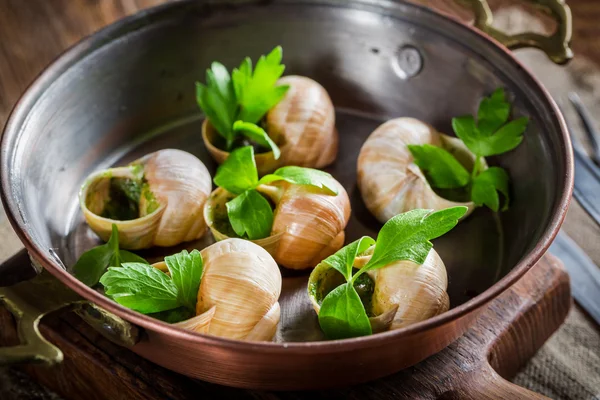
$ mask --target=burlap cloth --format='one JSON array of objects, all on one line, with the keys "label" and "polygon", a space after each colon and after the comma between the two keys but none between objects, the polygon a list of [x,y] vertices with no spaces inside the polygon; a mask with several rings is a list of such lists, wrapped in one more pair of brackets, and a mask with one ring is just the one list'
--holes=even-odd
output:
[{"label": "burlap cloth", "polygon": [[[555,399],[600,399],[600,328],[576,306],[571,311],[565,323],[549,340],[514,380],[515,383]],[[600,128],[600,68],[581,57],[576,58],[566,67],[559,67],[553,64],[540,52],[533,50],[517,51],[518,58],[523,61],[546,86],[565,111],[566,117],[574,127],[580,127],[579,122],[567,100],[567,93],[575,90],[597,118]],[[577,203],[573,202],[563,228],[588,254],[600,266],[600,227],[589,218]],[[24,374],[11,370],[0,371],[0,399],[57,399],[58,397],[32,382]],[[531,29],[543,30],[543,26],[533,24],[529,15],[511,8],[505,8],[497,14],[496,25],[514,31],[522,31],[524,27]],[[12,230],[2,210],[0,210],[0,261],[7,258],[21,248],[21,244]],[[422,3],[439,5],[441,0],[421,0]]]}]

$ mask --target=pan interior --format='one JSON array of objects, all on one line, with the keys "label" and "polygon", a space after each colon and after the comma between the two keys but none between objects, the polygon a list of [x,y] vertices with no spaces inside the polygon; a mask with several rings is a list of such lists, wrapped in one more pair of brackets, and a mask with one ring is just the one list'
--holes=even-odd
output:
[{"label": "pan interior", "polygon": [[[452,232],[433,242],[448,270],[451,307],[455,307],[487,289],[510,271],[535,245],[545,231],[564,188],[561,179],[565,170],[560,129],[547,99],[527,74],[501,50],[491,46],[485,39],[455,23],[412,6],[367,3],[307,2],[205,6],[200,2],[172,6],[100,33],[95,40],[72,51],[72,58],[51,69],[34,90],[40,91],[25,112],[18,113],[6,136],[3,165],[11,169],[6,195],[16,203],[11,210],[42,252],[49,254],[52,248],[68,268],[73,265],[81,253],[99,242],[84,222],[77,203],[78,187],[90,172],[113,165],[121,165],[147,153],[164,148],[178,148],[194,154],[204,162],[213,176],[217,168],[202,144],[200,133],[202,118],[195,103],[194,81],[204,81],[204,70],[216,59],[232,69],[245,55],[255,59],[278,44],[283,45],[286,73],[310,76],[326,87],[336,106],[340,145],[339,158],[328,170],[344,185],[351,199],[352,215],[346,231],[347,243],[365,235],[375,237],[381,225],[366,210],[356,185],[356,161],[360,148],[370,133],[389,117],[412,116],[427,122],[449,134],[451,117],[475,113],[480,98],[502,85],[510,93],[515,117],[526,115],[532,120],[519,149],[490,161],[507,169],[512,179],[512,208],[498,217],[488,210],[478,209]],[[277,336],[278,341],[308,341],[322,339],[306,293],[307,272],[293,273],[283,270],[282,319]],[[423,64],[415,77],[407,78],[402,68],[406,46],[416,49]],[[184,247],[141,252],[151,261]],[[204,247],[213,241],[210,235],[185,247]]]}]

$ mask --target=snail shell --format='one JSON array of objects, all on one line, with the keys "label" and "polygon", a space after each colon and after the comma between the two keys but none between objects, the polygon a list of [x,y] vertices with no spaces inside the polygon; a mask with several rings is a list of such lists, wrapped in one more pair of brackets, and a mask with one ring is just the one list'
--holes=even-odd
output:
[{"label": "snail shell", "polygon": [[[165,149],[147,155],[133,162],[129,166],[109,169],[91,174],[83,184],[79,194],[80,206],[91,229],[106,242],[110,237],[113,223],[117,225],[119,233],[119,246],[125,249],[141,249],[153,246],[173,246],[182,242],[198,239],[206,233],[206,225],[202,217],[202,209],[212,187],[210,174],[202,162],[194,156],[181,150]],[[107,218],[101,216],[109,197],[109,191],[111,178],[120,178],[139,179],[140,167],[143,172],[143,178],[147,184],[149,192],[142,192],[139,204],[139,218],[124,221]],[[147,208],[150,201],[149,193],[154,196],[158,207],[153,210]]]},{"label": "snail shell", "polygon": [[301,76],[286,76],[278,80],[278,85],[289,85],[289,89],[283,99],[266,114],[266,121],[267,131],[276,143],[282,142],[281,150],[280,165],[292,165],[313,168],[322,168],[332,163],[337,156],[339,139],[335,124],[335,111],[331,100],[326,90],[317,82],[309,78]]},{"label": "snail shell", "polygon": [[[336,159],[338,148],[338,135],[335,125],[335,111],[329,95],[321,85],[310,78],[299,76],[287,76],[278,80],[277,85],[289,85],[289,89],[283,99],[268,112],[265,117],[265,129],[273,141],[280,147],[281,155],[279,159],[275,160],[272,152],[258,153],[254,155],[259,175],[267,174],[282,166],[291,165],[314,168],[322,168],[332,163]],[[202,135],[204,143],[212,157],[220,164],[228,158],[229,152],[220,149],[213,144],[219,135],[206,118],[202,126]]]},{"label": "snail shell", "polygon": [[[357,183],[366,206],[369,210],[380,222],[384,223],[397,214],[419,208],[439,210],[454,206],[467,206],[468,210],[463,219],[474,210],[475,205],[471,202],[456,202],[445,199],[436,194],[419,168],[414,162],[414,159],[407,146],[428,144],[444,148],[455,156],[467,169],[472,168],[475,157],[460,140],[437,132],[432,126],[413,118],[397,118],[386,122],[378,127],[368,138],[362,147],[358,158],[357,171]],[[484,161],[483,168],[487,168]]]},{"label": "snail shell", "polygon": [[[276,262],[267,251],[255,244],[241,239],[233,238],[218,242],[202,250],[204,270],[199,290],[195,317],[174,325],[201,333],[241,340],[270,341],[275,334],[280,318],[280,306],[278,302],[282,284],[281,274]],[[157,263],[155,267],[166,271],[165,263]]]},{"label": "snail shell", "polygon": [[[350,203],[347,193],[341,184],[337,183],[337,195],[330,195],[317,188],[307,185],[296,185],[285,182],[276,182],[266,185],[260,185],[257,190],[269,197],[275,205],[273,226],[269,237],[252,241],[268,251],[279,264],[291,269],[302,269],[311,268],[325,258],[341,248],[345,238],[344,230],[350,217]],[[229,237],[226,233],[219,231],[219,226],[214,222],[219,218],[226,218],[225,203],[235,196],[219,187],[210,196],[205,205],[204,217],[216,240],[222,240]]]},{"label": "snail shell", "polygon": [[[369,318],[374,333],[401,328],[430,318],[449,310],[449,299],[446,291],[448,283],[445,265],[436,251],[432,249],[422,266],[411,261],[398,261],[379,269],[373,270],[366,273],[374,281],[374,288],[371,300],[372,307],[371,311],[373,316]],[[345,281],[339,272],[322,262],[312,272],[309,279],[309,296],[316,312],[319,313],[321,301],[329,291]],[[354,266],[359,268],[365,265],[370,259],[371,255],[356,258]]]}]

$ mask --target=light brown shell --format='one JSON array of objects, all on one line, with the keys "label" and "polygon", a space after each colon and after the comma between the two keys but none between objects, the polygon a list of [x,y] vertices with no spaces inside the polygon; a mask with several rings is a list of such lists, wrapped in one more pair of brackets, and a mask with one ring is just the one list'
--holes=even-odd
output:
[{"label": "light brown shell", "polygon": [[368,209],[380,222],[385,223],[395,215],[418,208],[439,210],[458,205],[467,206],[468,210],[463,219],[472,212],[475,206],[472,202],[456,202],[445,199],[436,194],[419,168],[416,164],[407,146],[428,144],[441,147],[449,151],[466,167],[471,168],[474,162],[474,156],[459,139],[442,134],[429,125],[414,118],[397,118],[386,122],[378,127],[368,138],[361,148],[357,165],[357,182],[363,199]]},{"label": "light brown shell", "polygon": [[[449,299],[446,291],[448,283],[445,265],[435,250],[432,249],[422,265],[409,261],[399,261],[378,269],[366,272],[374,280],[374,292],[372,298],[372,311],[375,316],[370,318],[371,323],[374,333],[389,330],[398,329],[428,319],[449,310]],[[334,279],[343,281],[341,274],[326,264],[321,263],[313,271],[309,279],[309,297],[318,315],[320,307],[315,293],[323,288],[312,286],[326,284]],[[359,268],[365,265],[372,256],[368,255],[356,259],[354,266]]]},{"label": "light brown shell", "polygon": [[[344,231],[350,216],[350,201],[344,188],[338,183],[336,188],[338,195],[325,194],[322,190],[306,185],[295,185],[284,182],[275,182],[267,185],[261,185],[256,189],[270,198],[276,206],[274,212],[274,220],[271,236],[253,242],[265,248],[275,259],[280,265],[292,269],[301,269],[312,268],[323,259],[337,251],[343,245],[345,236]],[[233,196],[219,187],[210,196],[206,203],[204,215],[207,224],[211,229],[216,240],[222,240],[229,237],[215,228],[214,211],[219,208],[223,209],[227,201]]]},{"label": "light brown shell", "polygon": [[327,91],[317,82],[309,78],[301,76],[286,76],[278,80],[278,85],[289,85],[289,89],[283,99],[267,113],[266,118],[267,131],[276,143],[282,143],[281,148],[280,166],[291,165],[313,168],[322,168],[332,163],[337,156],[339,136],[335,126],[335,111]]},{"label": "light brown shell", "polygon": [[[282,284],[281,274],[275,261],[263,248],[246,240],[231,238],[216,243],[202,250],[204,270],[199,290],[195,317],[173,325],[200,333],[241,340],[256,341],[270,341],[274,337],[280,318],[280,306],[278,302]],[[165,262],[153,263],[154,267],[168,273]]]},{"label": "light brown shell", "polygon": [[[321,85],[310,78],[299,76],[285,76],[278,81],[277,85],[289,85],[289,89],[283,99],[266,114],[265,119],[267,132],[274,142],[280,147],[281,157],[276,161],[272,152],[254,154],[259,176],[272,172],[282,166],[292,165],[313,168],[322,168],[332,163],[336,159],[338,148],[338,135],[335,125],[335,111],[329,95]],[[205,145],[214,160],[220,164],[226,160],[230,153],[216,147],[214,143],[218,134],[209,121],[205,119],[202,126],[202,137]]]},{"label": "light brown shell", "polygon": [[[119,232],[119,244],[121,248],[134,250],[157,246],[171,246],[202,237],[206,231],[206,225],[202,216],[204,204],[212,187],[210,174],[202,162],[191,154],[180,150],[165,149],[147,155],[133,162],[129,166],[109,169],[91,174],[83,184],[79,194],[80,205],[89,227],[105,241],[109,239],[113,223],[117,225]],[[135,178],[136,165],[142,165],[144,178],[160,206],[152,214],[145,215],[145,198],[142,194],[140,201],[140,218],[126,221],[119,221],[99,216],[108,197],[110,177]]]}]

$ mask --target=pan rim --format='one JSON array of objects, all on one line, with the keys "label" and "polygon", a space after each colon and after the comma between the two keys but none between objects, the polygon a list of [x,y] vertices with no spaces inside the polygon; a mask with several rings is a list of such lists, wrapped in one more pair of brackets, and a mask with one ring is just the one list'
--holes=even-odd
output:
[{"label": "pan rim", "polygon": [[[30,112],[44,92],[56,79],[87,55],[99,50],[104,45],[128,33],[151,26],[154,20],[162,18],[166,11],[176,12],[180,8],[200,4],[210,4],[210,1],[183,0],[178,2],[159,5],[119,20],[84,38],[57,56],[53,62],[43,70],[29,86],[14,106],[9,116],[1,138],[0,147],[1,187],[0,196],[10,223],[29,253],[49,272],[85,299],[94,303],[140,327],[195,344],[217,346],[239,351],[294,354],[329,353],[385,345],[398,338],[418,334],[445,325],[479,309],[509,288],[541,259],[558,233],[566,215],[573,189],[574,166],[572,148],[565,121],[556,104],[547,90],[526,66],[517,60],[508,49],[485,33],[463,23],[453,16],[439,13],[426,7],[401,1],[354,0],[355,4],[379,5],[388,9],[403,7],[413,8],[434,18],[445,19],[462,29],[480,37],[510,60],[514,65],[522,70],[546,101],[560,129],[562,141],[559,151],[565,163],[565,173],[562,179],[562,191],[541,238],[511,270],[507,275],[480,294],[464,303],[440,315],[400,329],[363,337],[331,341],[275,343],[271,342],[249,342],[190,332],[138,313],[122,306],[80,282],[72,275],[61,268],[38,248],[29,234],[20,213],[18,201],[9,197],[12,192],[9,154],[14,158],[16,152],[9,152],[9,144],[17,141]],[[346,4],[335,0],[292,0],[281,3],[316,4]],[[233,1],[242,4],[257,4],[255,0]]]}]

